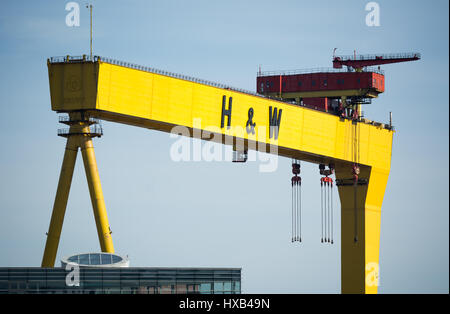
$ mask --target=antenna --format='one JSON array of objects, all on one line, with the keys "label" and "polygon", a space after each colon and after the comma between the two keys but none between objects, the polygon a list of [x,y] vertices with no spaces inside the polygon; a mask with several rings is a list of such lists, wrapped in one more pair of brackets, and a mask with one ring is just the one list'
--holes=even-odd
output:
[{"label": "antenna", "polygon": [[93,60],[92,47],[93,36],[92,35],[93,31],[92,30],[92,8],[93,8],[92,4],[86,4],[86,8],[89,8],[90,12],[90,57],[91,61]]}]

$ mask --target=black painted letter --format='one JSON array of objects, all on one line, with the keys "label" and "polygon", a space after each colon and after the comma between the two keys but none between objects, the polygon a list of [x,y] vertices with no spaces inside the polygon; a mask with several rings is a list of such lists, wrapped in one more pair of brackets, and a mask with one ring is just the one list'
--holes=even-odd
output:
[{"label": "black painted letter", "polygon": [[[276,141],[278,139],[279,129],[281,122],[282,109],[279,110],[275,107],[272,113],[272,106],[269,106],[269,138],[273,138],[272,137],[274,134],[275,138]],[[274,133],[275,130],[275,134],[272,133]]]},{"label": "black painted letter", "polygon": [[228,118],[227,123],[227,129],[229,129],[231,125],[231,119],[232,101],[232,97],[229,98],[229,104],[228,109],[225,109],[226,101],[226,97],[227,96],[223,95],[222,104],[222,109],[221,124],[221,128],[224,128],[225,116],[229,117]]}]

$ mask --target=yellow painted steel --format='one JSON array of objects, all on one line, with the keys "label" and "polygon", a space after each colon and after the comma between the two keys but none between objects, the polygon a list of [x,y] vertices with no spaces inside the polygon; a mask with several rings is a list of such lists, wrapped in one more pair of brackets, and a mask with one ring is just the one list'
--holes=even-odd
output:
[{"label": "yellow painted steel", "polygon": [[73,137],[69,137],[67,142],[63,161],[56,194],[49,230],[47,234],[47,239],[41,266],[44,267],[53,267],[56,256],[63,223],[69,193],[78,150],[77,138]]},{"label": "yellow painted steel", "polygon": [[[355,217],[354,200],[355,186],[341,186],[338,188],[341,204],[341,289],[343,293],[377,293],[377,288],[379,280],[379,247],[382,197],[384,194],[387,183],[388,173],[379,169],[371,168],[367,166],[362,166],[361,171],[360,178],[368,180],[369,184],[366,186],[357,186],[357,212]],[[336,170],[336,178],[341,179],[348,178],[348,171],[339,166]],[[357,222],[357,229],[355,235],[355,218]],[[353,241],[356,234],[358,241]]]},{"label": "yellow painted steel", "polygon": [[[108,221],[106,209],[98,171],[91,137],[85,136],[80,138],[80,146],[84,164],[93,210],[100,244],[102,252],[114,253],[114,249],[112,240],[110,227]],[[89,133],[89,126],[84,126],[83,133]]]},{"label": "yellow painted steel", "polygon": [[[245,139],[247,147],[252,142],[276,146],[278,155],[319,163],[336,163],[336,179],[352,179],[351,167],[354,161],[352,121],[329,114],[288,103],[227,89],[101,61],[69,63],[48,63],[52,109],[61,112],[83,111],[89,116],[111,121],[168,132],[175,126],[180,125],[191,129],[200,129],[221,136],[212,139],[221,142],[223,135],[236,140]],[[368,186],[358,186],[357,202],[358,206],[357,223],[360,241],[354,243],[353,238],[355,220],[353,186],[339,186],[342,212],[342,293],[377,293],[376,278],[378,271],[381,205],[387,183],[390,166],[393,132],[382,125],[359,122],[359,147],[358,160],[361,167],[361,177],[368,180]],[[282,110],[278,139],[270,135],[269,111],[273,112],[276,107],[278,113]],[[227,128],[228,118],[224,117],[225,126],[221,129],[222,115],[222,102],[225,95],[225,110],[232,98],[230,129]],[[253,111],[252,123],[256,123],[255,134],[245,133],[250,107]]]},{"label": "yellow painted steel", "polygon": [[[105,206],[91,137],[90,132],[89,125],[81,121],[70,126],[68,138],[56,195],[45,248],[41,266],[44,267],[54,267],[58,247],[64,219],[74,169],[78,150],[80,147],[82,155],[94,213],[100,245],[102,252],[114,253],[114,250]],[[82,120],[79,113],[70,113],[71,120]]]}]

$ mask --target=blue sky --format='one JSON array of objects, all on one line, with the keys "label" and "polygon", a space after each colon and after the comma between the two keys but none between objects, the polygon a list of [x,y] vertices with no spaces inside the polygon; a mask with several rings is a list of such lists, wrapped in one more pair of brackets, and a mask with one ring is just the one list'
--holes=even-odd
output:
[{"label": "blue sky", "polygon": [[[448,96],[449,34],[448,1],[379,1],[381,27],[368,27],[365,23],[365,1],[104,1],[94,1],[94,54],[211,80],[255,91],[256,72],[260,63],[263,70],[297,69],[330,66],[333,48],[340,54],[419,51],[422,55],[420,62],[385,65],[386,92],[364,109],[366,118],[387,123],[390,110],[396,130],[393,146],[392,167],[382,209],[379,293],[414,292],[449,292],[449,196],[448,192],[449,152]],[[243,267],[243,293],[290,293],[313,292],[338,293],[340,289],[340,225],[335,223],[335,246],[320,245],[320,191],[317,165],[303,163],[303,226],[304,242],[301,246],[290,243],[290,159],[281,159],[276,173],[260,173],[256,162],[238,165],[224,162],[172,162],[168,153],[174,140],[164,133],[104,122],[104,136],[94,142],[116,252],[129,255],[132,266],[184,266]],[[57,116],[50,108],[46,59],[51,56],[89,54],[89,12],[81,1],[80,27],[66,27],[65,1],[11,1],[3,4],[0,13],[0,83],[2,118],[0,137],[2,145],[0,156],[0,266],[40,266],[65,144],[63,139],[56,136]],[[57,259],[69,254],[100,250],[84,172],[78,157]],[[336,223],[340,216],[336,209]]]}]

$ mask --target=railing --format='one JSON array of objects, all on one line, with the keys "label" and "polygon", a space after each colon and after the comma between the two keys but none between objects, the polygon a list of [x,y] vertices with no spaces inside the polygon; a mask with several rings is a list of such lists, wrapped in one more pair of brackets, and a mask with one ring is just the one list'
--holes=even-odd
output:
[{"label": "railing", "polygon": [[197,78],[186,75],[176,73],[162,70],[158,69],[121,61],[110,58],[104,57],[99,57],[101,62],[113,64],[143,71],[162,75],[184,80],[215,87],[223,89],[227,89],[252,95],[257,96],[262,96],[254,92],[239,88],[233,87],[223,84],[207,80]]},{"label": "railing", "polygon": [[[49,63],[67,63],[90,62],[103,62],[134,69],[189,81],[219,88],[231,90],[259,97],[273,100],[289,104],[300,105],[294,101],[288,101],[275,97],[265,96],[248,90],[232,87],[227,85],[172,72],[121,61],[106,57],[95,56],[91,57],[86,55],[80,56],[60,56],[47,58]],[[346,69],[322,68],[313,68],[311,69],[290,70],[282,71],[271,71],[257,72],[257,77],[276,75],[289,75],[313,73],[337,73],[354,72],[356,71],[350,68]],[[96,124],[90,127],[91,134],[95,136],[103,136],[103,130],[101,126]],[[374,67],[365,67],[365,72],[372,72],[384,75],[384,71]],[[57,130],[59,136],[67,136],[71,133],[69,128],[65,128]],[[70,120],[68,116],[59,116],[59,122],[69,122]],[[410,55],[421,57],[419,53],[410,54],[396,54],[401,56]],[[89,118],[89,121],[96,123],[101,122],[97,119]],[[370,99],[366,100],[362,100],[362,103],[371,103]],[[373,56],[374,58],[378,55],[366,55],[368,56]]]},{"label": "railing", "polygon": [[88,55],[76,56],[72,56],[66,55],[68,56],[60,56],[52,57],[48,58],[48,62],[51,63],[68,63],[87,62],[96,62],[101,58],[98,56],[93,56],[92,58]]},{"label": "railing", "polygon": [[[69,116],[59,116],[59,123],[64,123],[73,122]],[[97,118],[90,117],[86,120],[79,120],[81,121],[88,122],[92,124],[99,124],[100,122],[101,121]],[[78,123],[78,120],[77,121]]]},{"label": "railing", "polygon": [[[286,70],[271,71],[257,72],[257,76],[260,77],[272,76],[276,76],[283,75],[281,76],[290,75],[306,74],[315,73],[342,73],[357,72],[351,68],[346,69],[342,68],[343,69],[327,68],[311,68],[309,69]],[[375,67],[366,67],[364,72],[371,72],[380,74],[384,75],[384,71]]]},{"label": "railing", "polygon": [[70,131],[70,128],[62,128],[57,130],[57,135],[60,136],[67,136],[71,134],[84,134],[94,136],[102,136],[103,134],[103,130],[101,126],[99,125],[95,125],[90,127],[90,133],[74,133]]},{"label": "railing", "polygon": [[391,59],[412,58],[416,58],[420,59],[422,54],[418,53],[394,53],[392,54],[377,54],[355,55],[357,56],[351,55],[347,55],[335,56],[334,60],[339,61],[350,61],[354,60],[358,61],[373,60],[378,60],[378,59],[382,60]]},{"label": "railing", "polygon": [[125,67],[152,73],[171,77],[184,80],[219,88],[226,89],[243,93],[255,96],[262,96],[254,92],[239,88],[233,87],[223,84],[193,77],[186,75],[171,72],[127,62],[121,61],[106,57],[95,56],[91,59],[87,54],[82,56],[66,56],[52,57],[48,59],[48,63],[72,63],[85,62],[89,61],[98,62],[98,61]]}]

